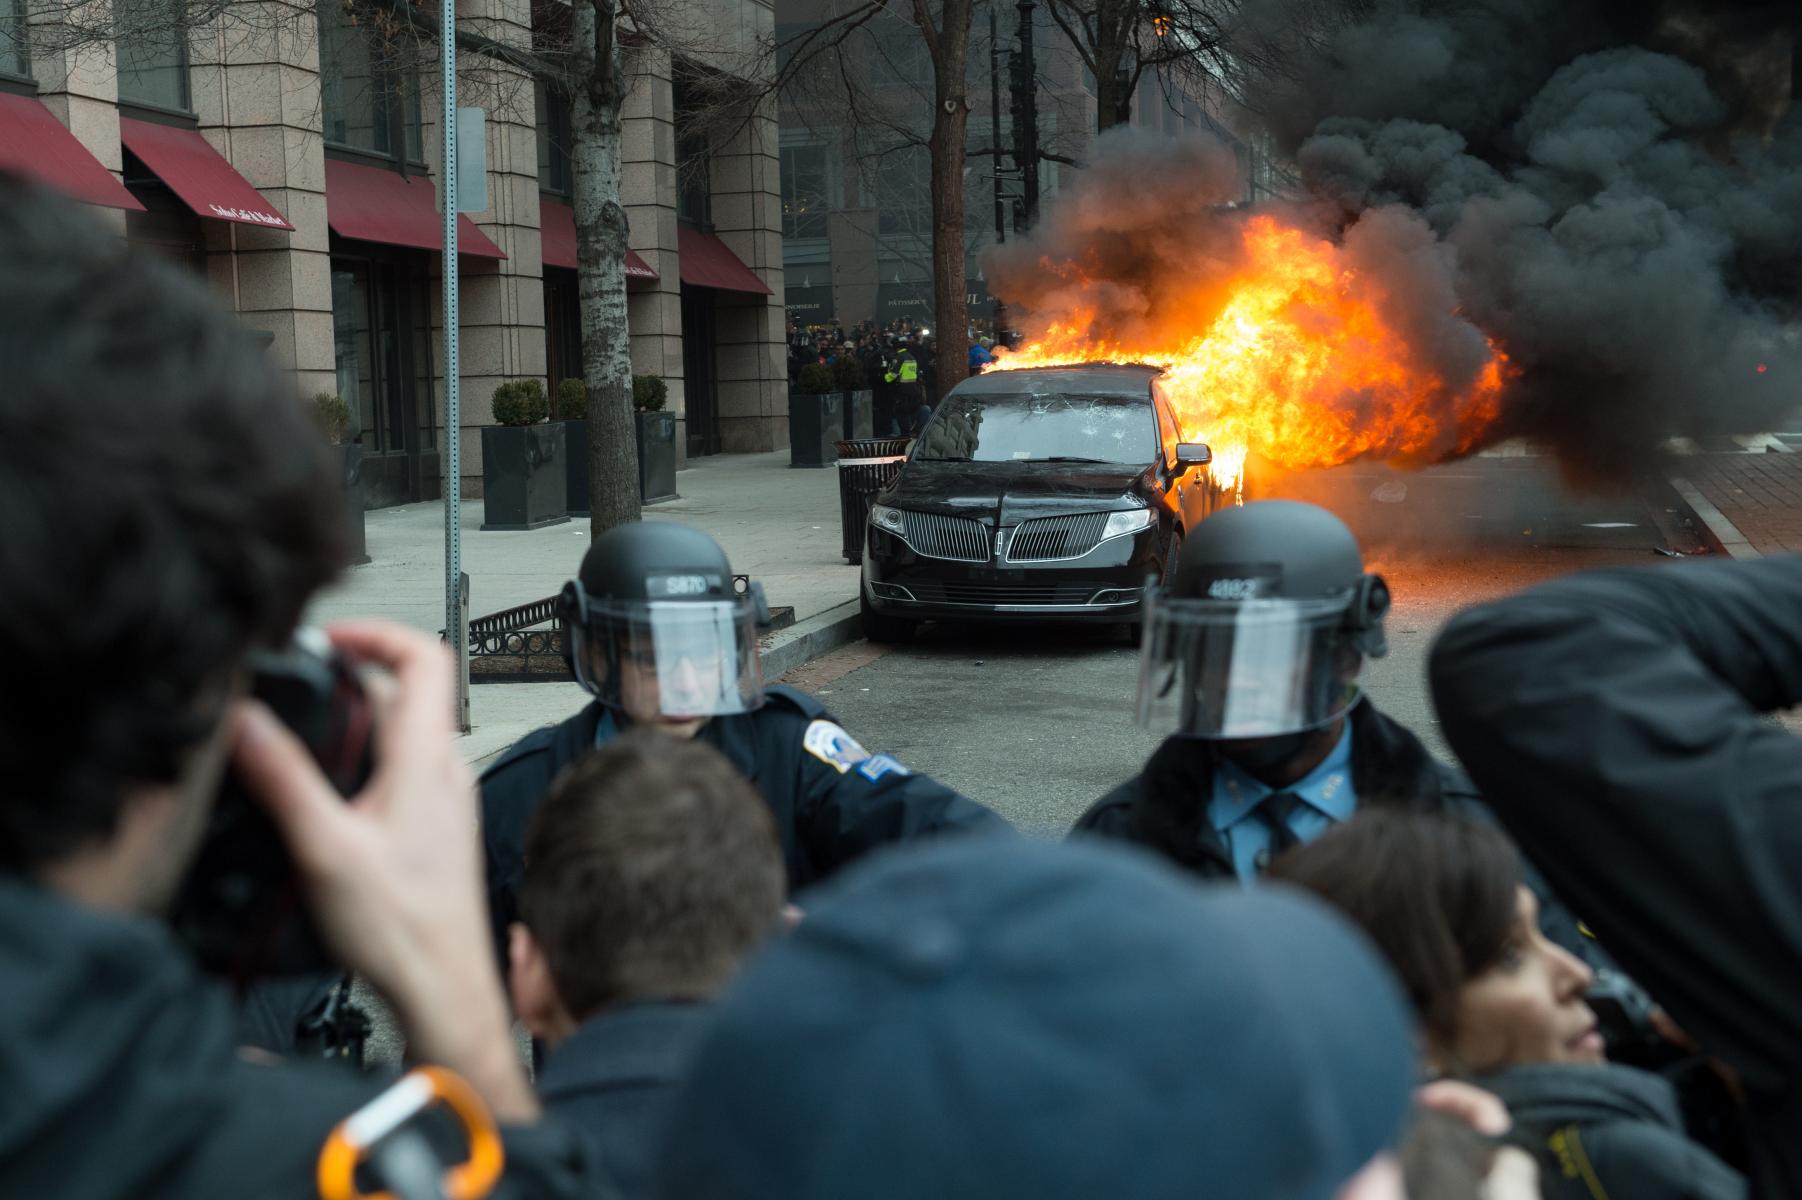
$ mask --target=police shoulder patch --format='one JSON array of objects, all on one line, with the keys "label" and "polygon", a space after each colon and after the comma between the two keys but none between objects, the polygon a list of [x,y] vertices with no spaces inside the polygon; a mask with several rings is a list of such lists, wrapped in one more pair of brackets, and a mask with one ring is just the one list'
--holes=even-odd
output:
[{"label": "police shoulder patch", "polygon": [[804,749],[811,755],[833,767],[842,774],[872,756],[843,728],[828,720],[816,719],[808,725],[803,738]]}]

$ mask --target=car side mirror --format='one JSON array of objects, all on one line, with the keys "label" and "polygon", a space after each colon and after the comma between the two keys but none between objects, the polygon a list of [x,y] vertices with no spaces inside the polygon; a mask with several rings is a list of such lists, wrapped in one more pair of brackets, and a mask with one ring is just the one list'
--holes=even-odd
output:
[{"label": "car side mirror", "polygon": [[1179,443],[1176,448],[1176,465],[1181,466],[1197,466],[1206,465],[1211,462],[1212,456],[1210,447],[1203,443]]}]

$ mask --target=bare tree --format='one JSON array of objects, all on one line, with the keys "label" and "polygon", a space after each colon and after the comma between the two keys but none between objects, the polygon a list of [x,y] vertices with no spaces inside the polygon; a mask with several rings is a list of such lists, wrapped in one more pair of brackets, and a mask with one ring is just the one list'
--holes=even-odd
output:
[{"label": "bare tree", "polygon": [[[941,387],[955,384],[968,372],[960,341],[968,324],[966,183],[968,118],[976,103],[970,92],[971,31],[975,0],[862,0],[822,12],[815,23],[771,48],[782,66],[770,75],[787,103],[813,104],[836,111],[862,141],[853,152],[872,177],[907,149],[923,144],[928,153],[930,258],[933,293],[933,327],[941,331],[938,377]],[[918,76],[896,58],[923,49],[926,70]],[[903,43],[893,44],[878,35],[900,27],[907,31]]]}]

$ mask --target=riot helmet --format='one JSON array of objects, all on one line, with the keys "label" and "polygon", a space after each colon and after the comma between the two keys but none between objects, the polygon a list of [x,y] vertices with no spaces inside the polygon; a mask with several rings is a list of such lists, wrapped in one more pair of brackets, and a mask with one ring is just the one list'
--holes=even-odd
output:
[{"label": "riot helmet", "polygon": [[738,595],[726,554],[713,539],[701,531],[669,521],[649,520],[618,526],[596,538],[583,558],[578,578],[566,583],[557,601],[567,662],[580,685],[610,708],[634,721],[699,718],[745,712],[760,706],[763,691],[756,632],[769,618],[760,587],[754,584]]},{"label": "riot helmet", "polygon": [[1390,598],[1382,577],[1365,572],[1356,539],[1342,521],[1322,508],[1292,501],[1265,501],[1221,510],[1198,525],[1181,550],[1174,578],[1168,588],[1147,587],[1137,709],[1139,724],[1182,736],[1222,741],[1280,738],[1318,729],[1341,717],[1358,698],[1357,675],[1362,658],[1386,654],[1382,623]]}]

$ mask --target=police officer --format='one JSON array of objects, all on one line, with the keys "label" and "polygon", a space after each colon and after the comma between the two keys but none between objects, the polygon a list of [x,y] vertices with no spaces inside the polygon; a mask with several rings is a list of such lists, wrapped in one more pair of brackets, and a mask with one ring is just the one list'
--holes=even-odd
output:
[{"label": "police officer", "polygon": [[920,379],[920,365],[910,345],[903,343],[894,362],[884,376],[885,381],[892,385],[895,402],[896,417],[905,431],[917,436],[931,412],[925,401]]},{"label": "police officer", "polygon": [[1173,731],[1138,776],[1104,796],[1076,823],[1077,831],[1141,843],[1202,876],[1255,878],[1273,854],[1317,834],[1366,803],[1438,808],[1449,796],[1476,799],[1460,772],[1436,762],[1412,733],[1377,710],[1356,685],[1362,659],[1386,653],[1382,624],[1390,596],[1381,577],[1365,573],[1356,540],[1342,521],[1319,507],[1290,501],[1265,501],[1219,511],[1197,526],[1183,548],[1169,592],[1148,594],[1138,698],[1139,723]]},{"label": "police officer", "polygon": [[568,658],[577,680],[596,700],[570,719],[532,733],[506,751],[480,778],[491,910],[500,932],[513,919],[523,842],[530,816],[564,766],[631,726],[648,726],[675,738],[701,738],[718,748],[759,790],[774,816],[792,894],[876,846],[940,831],[1007,829],[1006,822],[987,809],[884,754],[868,752],[810,696],[785,686],[762,687],[756,636],[762,594],[735,597],[728,557],[713,539],[697,530],[661,520],[616,527],[595,540],[558,600]]}]

